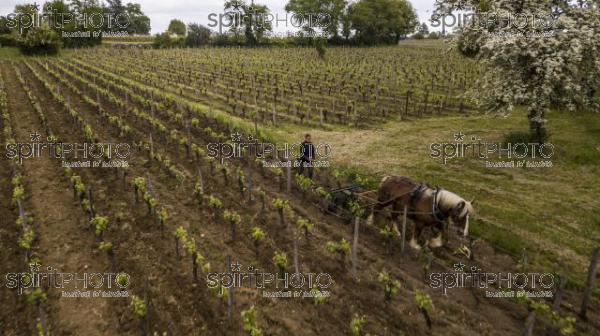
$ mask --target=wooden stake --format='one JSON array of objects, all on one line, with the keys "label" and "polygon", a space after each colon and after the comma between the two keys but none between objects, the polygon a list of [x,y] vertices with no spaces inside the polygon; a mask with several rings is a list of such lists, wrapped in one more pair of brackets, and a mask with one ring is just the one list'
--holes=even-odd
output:
[{"label": "wooden stake", "polygon": [[297,228],[295,229],[294,230],[294,253],[293,257],[294,259],[294,263],[295,273],[298,274],[299,274],[299,269],[298,250],[298,236],[299,236]]},{"label": "wooden stake", "polygon": [[352,272],[355,277],[357,277],[357,254],[359,235],[360,218],[359,217],[355,217],[354,224],[354,235],[353,239],[352,256]]},{"label": "wooden stake", "polygon": [[405,248],[406,228],[407,218],[408,206],[406,205],[404,205],[403,214],[403,218],[401,236],[402,234],[401,241],[401,252],[403,253]]},{"label": "wooden stake", "polygon": [[592,297],[592,292],[594,285],[594,281],[596,274],[598,265],[598,261],[600,258],[600,247],[596,247],[593,251],[591,260],[590,261],[590,265],[588,270],[588,274],[586,283],[586,287],[584,293],[583,298],[580,315],[582,319],[587,320],[587,309]]},{"label": "wooden stake", "polygon": [[[234,288],[232,285],[228,290],[228,318],[231,323],[232,320],[233,314],[233,296]],[[233,277],[232,270],[231,256],[227,256],[227,265],[228,273]]]}]

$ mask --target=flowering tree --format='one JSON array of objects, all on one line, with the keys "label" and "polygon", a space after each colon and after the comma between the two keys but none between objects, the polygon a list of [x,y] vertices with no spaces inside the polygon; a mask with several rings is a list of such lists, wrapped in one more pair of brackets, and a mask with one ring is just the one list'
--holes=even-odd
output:
[{"label": "flowering tree", "polygon": [[465,55],[480,58],[486,68],[476,99],[489,110],[504,113],[510,112],[516,104],[527,106],[530,126],[532,133],[532,141],[542,142],[545,137],[544,125],[547,111],[551,108],[565,108],[571,111],[598,107],[596,93],[600,85],[600,2],[596,0],[523,0],[519,1],[499,0],[437,0],[436,15],[441,16],[457,11],[465,11],[472,15],[469,23],[455,30],[454,42],[456,47]]}]

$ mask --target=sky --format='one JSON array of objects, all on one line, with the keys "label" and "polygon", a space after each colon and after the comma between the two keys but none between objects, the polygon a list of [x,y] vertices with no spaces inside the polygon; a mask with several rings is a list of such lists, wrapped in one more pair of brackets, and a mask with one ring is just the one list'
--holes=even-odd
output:
[{"label": "sky", "polygon": [[[142,10],[151,20],[151,33],[153,34],[165,31],[171,19],[178,18],[187,24],[192,22],[207,25],[210,23],[208,18],[209,14],[214,13],[218,14],[223,13],[223,6],[224,0],[123,0],[123,3],[132,2],[141,4]],[[421,22],[428,22],[435,0],[409,0],[416,10]],[[268,7],[273,15],[277,14],[280,18],[286,15],[284,8],[288,0],[256,0],[257,3],[264,4]],[[13,12],[15,5],[37,1],[41,8],[41,4],[45,2],[44,0],[1,0],[0,11],[3,15]],[[274,31],[282,32],[295,30],[291,26],[285,27],[284,22],[275,27],[274,25]]]}]

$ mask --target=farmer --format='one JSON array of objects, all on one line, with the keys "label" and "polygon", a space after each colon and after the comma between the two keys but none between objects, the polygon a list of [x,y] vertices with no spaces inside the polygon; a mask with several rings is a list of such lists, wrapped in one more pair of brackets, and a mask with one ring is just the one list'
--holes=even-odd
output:
[{"label": "farmer", "polygon": [[308,174],[308,178],[313,179],[313,169],[312,162],[315,155],[315,151],[313,143],[311,141],[311,134],[305,134],[304,140],[301,144],[301,155],[298,159],[299,163],[298,174],[302,175],[304,170],[305,165],[307,168]]}]

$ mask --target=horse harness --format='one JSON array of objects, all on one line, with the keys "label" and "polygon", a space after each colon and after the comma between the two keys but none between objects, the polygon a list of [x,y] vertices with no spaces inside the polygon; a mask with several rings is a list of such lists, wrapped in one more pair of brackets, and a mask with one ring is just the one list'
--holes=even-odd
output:
[{"label": "horse harness", "polygon": [[[442,189],[436,187],[433,190],[431,210],[431,215],[435,221],[441,224],[445,223],[447,218],[440,209],[438,205],[438,194]],[[423,194],[429,187],[424,184],[418,184],[410,193],[409,208],[409,212],[416,213],[416,204],[422,196]]]}]

